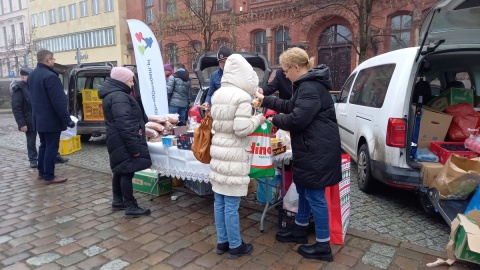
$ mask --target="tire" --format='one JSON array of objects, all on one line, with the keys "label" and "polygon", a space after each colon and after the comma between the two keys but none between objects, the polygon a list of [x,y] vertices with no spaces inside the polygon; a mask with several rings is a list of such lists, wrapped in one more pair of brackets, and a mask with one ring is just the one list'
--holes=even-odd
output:
[{"label": "tire", "polygon": [[90,134],[81,134],[80,137],[81,142],[88,142],[90,139],[92,135]]},{"label": "tire", "polygon": [[370,158],[367,144],[363,144],[360,148],[358,153],[357,160],[357,183],[360,190],[366,193],[370,193],[374,191],[374,187],[375,181],[372,175],[371,171]]}]

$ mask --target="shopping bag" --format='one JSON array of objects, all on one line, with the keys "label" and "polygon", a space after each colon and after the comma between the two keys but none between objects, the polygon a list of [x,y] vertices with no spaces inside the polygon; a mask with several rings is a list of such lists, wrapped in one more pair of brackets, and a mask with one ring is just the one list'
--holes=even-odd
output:
[{"label": "shopping bag", "polygon": [[61,132],[60,139],[66,139],[74,137],[77,135],[77,128],[78,118],[77,118],[74,116],[70,116],[71,120],[75,123],[75,126],[73,128],[67,127],[67,130]]},{"label": "shopping bag", "polygon": [[336,185],[327,187],[325,190],[325,197],[328,205],[329,215],[330,237],[330,243],[340,245],[344,244],[346,234],[349,222],[350,208],[350,156],[347,154],[342,154],[342,180]]},{"label": "shopping bag", "polygon": [[298,207],[299,195],[296,189],[296,187],[295,183],[292,183],[289,188],[284,198],[283,199],[283,208],[289,211],[296,213],[298,212]]},{"label": "shopping bag", "polygon": [[272,128],[272,124],[270,121],[266,121],[266,122],[255,129],[255,131],[248,136],[251,148],[251,165],[250,174],[249,174],[251,178],[258,178],[273,177],[275,173],[272,156],[272,151],[270,137],[270,133]]},{"label": "shopping bag", "polygon": [[191,149],[196,159],[202,163],[209,164],[211,160],[210,149],[212,138],[212,131],[211,133],[213,121],[210,114],[206,112],[205,118],[201,120],[200,126],[198,128],[194,133],[194,139],[192,144]]}]

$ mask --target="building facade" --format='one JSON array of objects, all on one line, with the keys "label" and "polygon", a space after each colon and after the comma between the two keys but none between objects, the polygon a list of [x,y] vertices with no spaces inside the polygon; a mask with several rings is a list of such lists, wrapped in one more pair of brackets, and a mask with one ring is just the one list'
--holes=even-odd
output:
[{"label": "building facade", "polygon": [[[226,45],[235,51],[247,51],[260,53],[265,55],[273,69],[280,68],[278,60],[279,56],[288,46],[301,44],[305,46],[309,55],[315,57],[315,63],[328,63],[332,72],[334,89],[339,90],[349,75],[351,70],[357,66],[360,61],[378,54],[405,47],[418,45],[419,39],[418,35],[424,15],[438,0],[393,1],[389,0],[366,0],[362,2],[372,4],[372,12],[366,15],[371,18],[368,31],[364,31],[366,25],[358,19],[362,15],[360,10],[353,5],[348,6],[339,4],[343,1],[326,0],[322,1],[284,0],[161,0],[142,0],[140,1],[129,1],[132,7],[128,9],[127,17],[140,19],[150,25],[161,45],[164,62],[183,63],[191,70],[199,54],[205,51],[216,51],[220,45]],[[212,43],[206,49],[202,22],[197,25],[186,23],[185,13],[194,16],[200,12],[206,22],[210,17],[216,29],[212,34]],[[345,3],[361,2],[354,0]],[[361,43],[361,39],[369,41]],[[179,18],[176,22],[175,17]]]},{"label": "building facade", "polygon": [[102,65],[109,63],[118,66],[132,63],[127,48],[127,39],[126,35],[128,27],[126,21],[126,5],[124,0],[64,0],[60,1],[40,0],[30,0],[28,3],[29,19],[31,27],[35,33],[33,41],[36,50],[47,49],[53,52],[57,63],[68,66],[73,66],[79,63],[90,65]]},{"label": "building facade", "polygon": [[4,77],[13,77],[18,76],[20,68],[24,67],[28,67],[32,65],[30,54],[29,40],[30,38],[30,31],[27,6],[27,0],[0,0],[0,78]]}]

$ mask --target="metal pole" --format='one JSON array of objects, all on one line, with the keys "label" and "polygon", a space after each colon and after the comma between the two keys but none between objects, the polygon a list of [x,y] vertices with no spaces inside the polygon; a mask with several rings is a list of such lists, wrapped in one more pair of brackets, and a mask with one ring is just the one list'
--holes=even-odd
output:
[{"label": "metal pole", "polygon": [[81,48],[77,47],[76,54],[77,61],[77,65],[80,65],[81,61],[81,54],[80,49]]}]

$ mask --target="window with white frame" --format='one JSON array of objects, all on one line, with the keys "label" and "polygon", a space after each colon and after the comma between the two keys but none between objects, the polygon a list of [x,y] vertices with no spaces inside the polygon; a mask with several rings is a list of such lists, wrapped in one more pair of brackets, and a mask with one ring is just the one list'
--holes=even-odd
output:
[{"label": "window with white frame", "polygon": [[5,25],[3,28],[2,26],[3,34],[3,41],[4,39],[3,45],[4,47],[8,47],[8,41],[7,28]]},{"label": "window with white frame", "polygon": [[173,65],[177,64],[179,60],[178,50],[178,46],[175,44],[171,44],[167,45],[167,54],[168,62]]},{"label": "window with white frame", "polygon": [[75,20],[77,17],[76,7],[76,3],[72,4],[69,5],[69,10],[70,20]]},{"label": "window with white frame", "polygon": [[229,43],[228,39],[223,37],[224,38],[220,38],[214,41],[214,51],[218,51],[221,46],[225,46],[229,47]]},{"label": "window with white frame", "polygon": [[66,7],[64,6],[58,8],[59,18],[59,22],[65,22],[66,20]]},{"label": "window with white frame", "polygon": [[38,27],[38,18],[37,14],[32,14],[31,17],[31,27],[34,28]]},{"label": "window with white frame", "polygon": [[199,41],[195,41],[190,44],[190,56],[191,68],[193,69],[195,68],[194,65],[197,61],[201,52],[202,47],[202,43]]},{"label": "window with white frame", "polygon": [[11,25],[11,29],[12,41],[13,44],[17,44],[16,36],[15,25]]},{"label": "window with white frame", "polygon": [[0,8],[1,6],[0,11],[0,15],[3,15],[4,14],[3,7],[3,0],[0,0]]},{"label": "window with white frame", "polygon": [[254,51],[257,53],[262,54],[266,56],[267,52],[267,46],[266,35],[266,31],[259,31],[261,32],[256,32],[254,35]]},{"label": "window with white frame", "polygon": [[279,66],[279,57],[281,53],[287,49],[290,44],[289,35],[289,29],[283,27],[278,29],[275,33],[275,64]]},{"label": "window with white frame", "polygon": [[20,36],[21,34],[20,38],[21,44],[25,44],[25,31],[24,24],[22,21],[19,25],[20,31]]},{"label": "window with white frame", "polygon": [[399,15],[391,18],[391,33],[392,35],[390,39],[390,49],[391,51],[403,48],[409,47],[410,45],[411,36],[412,18],[410,15]]},{"label": "window with white frame", "polygon": [[86,0],[85,1],[81,1],[79,4],[80,10],[80,17],[87,17],[88,15],[88,4]]},{"label": "window with white frame", "polygon": [[22,10],[22,0],[18,0],[18,4],[19,10]]},{"label": "window with white frame", "polygon": [[203,13],[203,0],[190,0],[190,10],[191,14],[199,14]]},{"label": "window with white frame", "polygon": [[92,48],[102,46],[110,46],[115,45],[115,35],[114,28],[105,28],[107,29],[102,29],[74,34],[70,35],[62,36],[37,41],[35,44],[37,48],[44,48],[49,50],[53,52],[58,52],[74,50],[77,48],[83,49],[88,48]]},{"label": "window with white frame", "polygon": [[46,12],[41,12],[40,15],[40,26],[45,26],[47,25]]},{"label": "window with white frame", "polygon": [[224,11],[229,9],[229,0],[216,0],[215,5],[216,10],[219,11]]},{"label": "window with white frame", "polygon": [[105,0],[104,3],[104,8],[105,12],[110,12],[114,10],[114,4],[113,0]]},{"label": "window with white frame", "polygon": [[145,0],[145,11],[146,17],[145,22],[148,24],[154,23],[155,21],[154,9],[154,5],[153,0]]},{"label": "window with white frame", "polygon": [[92,15],[95,15],[100,14],[100,0],[92,0]]},{"label": "window with white frame", "polygon": [[176,0],[167,0],[166,3],[166,12],[168,16],[175,16],[177,11],[176,4]]},{"label": "window with white frame", "polygon": [[56,22],[56,16],[55,9],[51,9],[50,11],[49,9],[49,20],[50,18],[49,23],[51,24],[55,24]]}]

